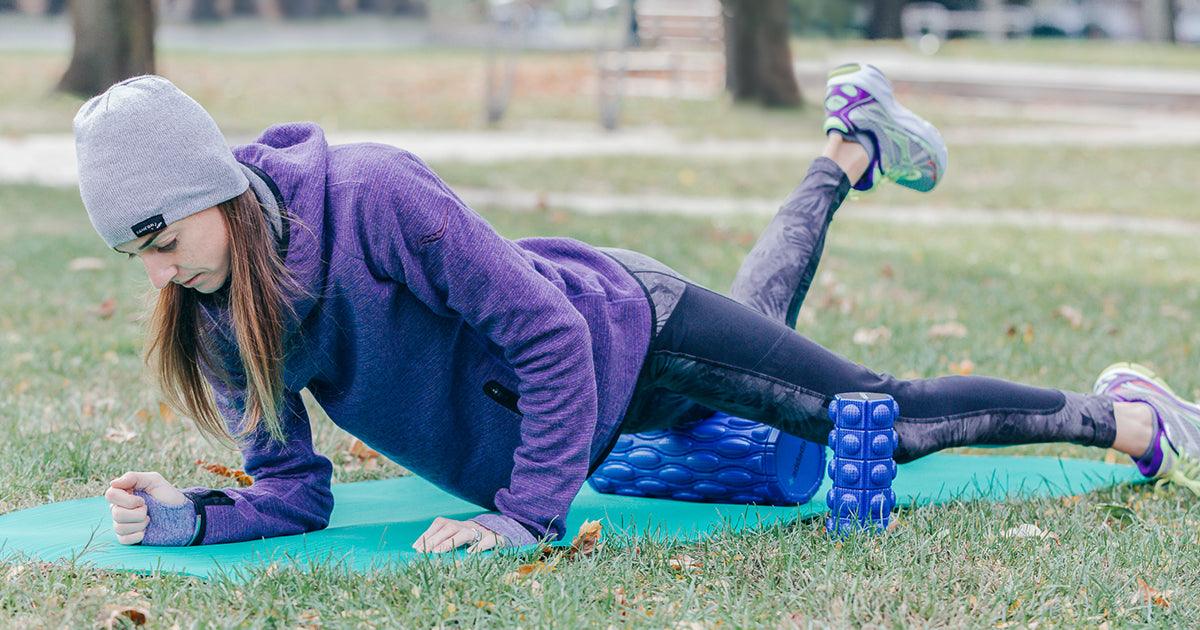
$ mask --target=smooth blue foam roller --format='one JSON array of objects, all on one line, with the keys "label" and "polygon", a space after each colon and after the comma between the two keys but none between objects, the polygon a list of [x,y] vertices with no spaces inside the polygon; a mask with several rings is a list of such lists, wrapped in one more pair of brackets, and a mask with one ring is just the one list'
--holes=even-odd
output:
[{"label": "smooth blue foam roller", "polygon": [[622,435],[611,452],[588,480],[592,488],[603,493],[705,502],[787,506],[805,503],[813,497],[824,479],[825,449],[821,446],[755,421],[717,413],[707,418],[668,430]]}]

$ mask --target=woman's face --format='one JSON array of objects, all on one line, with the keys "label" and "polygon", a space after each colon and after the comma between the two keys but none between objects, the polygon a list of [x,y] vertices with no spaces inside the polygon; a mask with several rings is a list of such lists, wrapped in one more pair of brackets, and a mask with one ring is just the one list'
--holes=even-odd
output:
[{"label": "woman's face", "polygon": [[218,207],[211,207],[170,224],[162,230],[123,243],[116,247],[117,251],[140,258],[154,287],[161,290],[171,282],[205,293],[213,293],[225,285],[230,273],[230,250],[228,232],[225,221]]}]

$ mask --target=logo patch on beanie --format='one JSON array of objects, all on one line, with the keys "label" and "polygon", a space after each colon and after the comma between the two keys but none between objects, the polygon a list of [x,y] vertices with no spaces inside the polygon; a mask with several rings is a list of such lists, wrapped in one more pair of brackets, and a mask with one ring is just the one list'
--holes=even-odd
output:
[{"label": "logo patch on beanie", "polygon": [[161,230],[166,226],[163,216],[160,213],[131,226],[132,231],[136,237]]}]

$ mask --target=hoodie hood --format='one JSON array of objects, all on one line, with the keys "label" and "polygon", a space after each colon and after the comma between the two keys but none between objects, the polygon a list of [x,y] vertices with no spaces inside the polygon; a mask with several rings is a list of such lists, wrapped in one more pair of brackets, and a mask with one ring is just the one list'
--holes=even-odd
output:
[{"label": "hoodie hood", "polygon": [[284,262],[306,293],[292,301],[299,322],[304,320],[324,293],[326,263],[331,245],[325,241],[325,196],[329,147],[322,128],[312,123],[290,123],[269,127],[252,143],[234,147],[233,152],[238,161],[261,172],[282,198],[284,219],[281,226],[287,233],[280,238],[285,243]]}]

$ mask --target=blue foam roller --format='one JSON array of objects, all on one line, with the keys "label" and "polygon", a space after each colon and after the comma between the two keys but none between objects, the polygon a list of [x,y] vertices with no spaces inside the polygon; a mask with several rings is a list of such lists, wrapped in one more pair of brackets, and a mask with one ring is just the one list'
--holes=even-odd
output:
[{"label": "blue foam roller", "polygon": [[885,518],[877,520],[864,522],[856,518],[842,518],[826,517],[826,529],[833,537],[841,537],[855,533],[877,533],[885,531],[890,523],[890,518]]},{"label": "blue foam roller", "polygon": [[828,415],[835,425],[828,435],[828,444],[834,451],[826,472],[833,484],[825,498],[831,513],[826,523],[827,532],[836,536],[852,531],[880,531],[886,528],[897,499],[891,487],[897,471],[893,457],[898,438],[893,426],[899,411],[896,401],[889,396],[869,393],[850,393],[836,396],[829,406]]},{"label": "blue foam roller", "polygon": [[603,493],[673,499],[686,501],[787,506],[805,503],[816,493],[824,478],[825,452],[823,447],[761,423],[717,412],[708,418],[668,430],[622,435],[609,455],[588,480],[592,488]]},{"label": "blue foam roller", "polygon": [[863,461],[838,458],[830,458],[828,466],[828,475],[835,486],[847,488],[889,488],[896,475],[897,469],[894,460],[881,460]]}]

